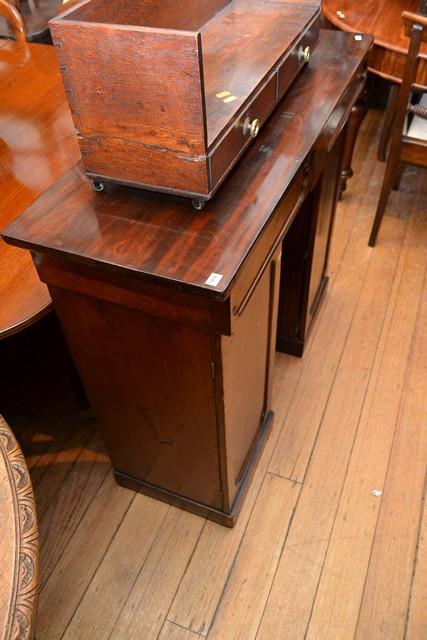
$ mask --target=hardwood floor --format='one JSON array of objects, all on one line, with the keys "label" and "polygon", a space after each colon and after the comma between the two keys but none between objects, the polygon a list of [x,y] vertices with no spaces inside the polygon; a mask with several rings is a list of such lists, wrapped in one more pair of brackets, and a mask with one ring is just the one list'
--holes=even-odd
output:
[{"label": "hardwood floor", "polygon": [[399,192],[393,192],[375,249],[366,245],[385,166],[375,161],[381,113],[371,111],[362,128],[354,164],[355,173],[338,211],[330,263],[330,284],[303,360],[277,354],[274,392],[275,422],[236,526],[231,530],[117,486],[111,476],[109,462],[91,419],[81,419],[82,397],[53,317],[0,345],[2,363],[0,409],[19,438],[30,467],[39,507],[41,534],[41,586],[37,630],[37,640],[272,640],[422,640],[427,638],[427,524],[424,506],[427,451],[427,172],[407,167]]}]

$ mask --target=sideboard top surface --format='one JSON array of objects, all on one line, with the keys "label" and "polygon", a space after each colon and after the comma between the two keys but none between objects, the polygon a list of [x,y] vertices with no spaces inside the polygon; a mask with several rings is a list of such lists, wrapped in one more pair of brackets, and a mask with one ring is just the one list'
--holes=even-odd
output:
[{"label": "sideboard top surface", "polygon": [[[201,212],[194,211],[186,199],[115,186],[105,194],[95,194],[79,164],[63,176],[24,213],[4,230],[2,235],[10,243],[35,251],[118,272],[133,272],[134,276],[208,293],[211,297],[225,298],[239,269],[301,165],[309,153],[373,42],[368,35],[357,41],[353,35],[342,32],[324,31],[317,49],[308,68],[297,80],[260,135],[216,195]],[[222,275],[216,286],[206,283],[212,273]]]}]

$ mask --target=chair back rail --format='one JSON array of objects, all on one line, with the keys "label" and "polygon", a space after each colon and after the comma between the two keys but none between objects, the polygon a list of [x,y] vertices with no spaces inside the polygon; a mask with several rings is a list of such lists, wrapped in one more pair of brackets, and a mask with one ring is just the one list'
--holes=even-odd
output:
[{"label": "chair back rail", "polygon": [[7,0],[0,0],[0,15],[4,17],[12,27],[17,41],[24,43],[26,40],[26,36],[25,32],[24,25],[21,15],[16,7],[12,3]]}]

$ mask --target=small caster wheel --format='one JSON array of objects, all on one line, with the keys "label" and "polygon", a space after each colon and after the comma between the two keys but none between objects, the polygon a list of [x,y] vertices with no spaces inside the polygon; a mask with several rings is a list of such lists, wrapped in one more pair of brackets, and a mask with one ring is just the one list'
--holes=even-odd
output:
[{"label": "small caster wheel", "polygon": [[95,180],[93,180],[93,187],[94,191],[99,192],[100,192],[104,191],[105,187],[105,183],[101,181]]},{"label": "small caster wheel", "polygon": [[203,210],[206,204],[206,202],[202,200],[197,199],[193,199],[192,202],[192,204],[193,208],[199,211]]}]

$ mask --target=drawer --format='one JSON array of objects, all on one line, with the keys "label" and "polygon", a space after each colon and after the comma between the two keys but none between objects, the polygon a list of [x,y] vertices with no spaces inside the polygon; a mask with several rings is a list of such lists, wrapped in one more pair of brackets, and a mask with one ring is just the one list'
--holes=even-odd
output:
[{"label": "drawer", "polygon": [[214,191],[217,185],[234,164],[249,144],[253,138],[249,129],[254,120],[258,120],[260,127],[264,124],[275,105],[276,99],[276,73],[273,73],[251,102],[242,113],[225,135],[209,154],[210,178],[211,191]]},{"label": "drawer", "polygon": [[296,77],[308,60],[305,58],[304,53],[309,47],[310,55],[314,50],[319,39],[320,23],[320,18],[316,18],[299,37],[292,48],[283,60],[278,69],[277,90],[277,97],[279,101],[282,98]]},{"label": "drawer", "polygon": [[367,75],[367,68],[365,63],[362,63],[356,72],[351,82],[340,100],[329,117],[320,134],[315,144],[312,177],[312,187],[316,183],[326,161],[327,156],[348,120],[350,112],[362,93],[365,86]]}]

